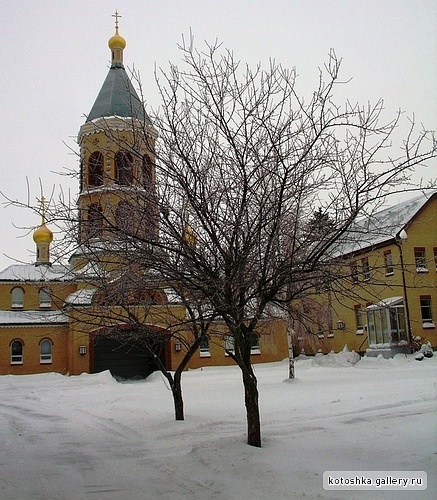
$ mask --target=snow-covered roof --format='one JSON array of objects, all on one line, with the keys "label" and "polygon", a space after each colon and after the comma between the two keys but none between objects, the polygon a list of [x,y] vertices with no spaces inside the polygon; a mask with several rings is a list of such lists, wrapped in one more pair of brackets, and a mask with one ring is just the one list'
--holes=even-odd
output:
[{"label": "snow-covered roof", "polygon": [[83,267],[79,269],[73,269],[72,271],[77,279],[89,279],[98,278],[100,279],[107,276],[107,272],[100,264],[93,261],[90,261]]},{"label": "snow-covered roof", "polygon": [[69,305],[91,305],[93,297],[97,289],[93,288],[91,289],[80,289],[72,293],[66,298],[65,303]]},{"label": "snow-covered roof", "polygon": [[182,301],[181,297],[171,288],[165,288],[164,291],[165,294],[169,303],[172,304],[180,304]]},{"label": "snow-covered roof", "polygon": [[17,311],[0,311],[0,327],[25,325],[39,325],[37,326],[49,325],[64,324],[68,323],[68,317],[60,311],[42,311],[21,310]]},{"label": "snow-covered roof", "polygon": [[394,297],[386,298],[375,304],[373,304],[367,307],[368,310],[392,307],[403,303],[404,299],[402,296],[396,296]]},{"label": "snow-covered roof", "polygon": [[20,281],[18,282],[51,281],[69,281],[72,277],[68,268],[62,265],[53,265],[51,266],[42,264],[37,266],[34,264],[14,264],[0,272],[0,281],[13,282]]},{"label": "snow-covered roof", "polygon": [[335,252],[336,255],[346,255],[367,248],[376,246],[388,241],[400,237],[402,231],[406,229],[409,223],[415,215],[437,191],[427,195],[424,194],[398,204],[375,213],[364,219],[357,220],[339,242]]}]

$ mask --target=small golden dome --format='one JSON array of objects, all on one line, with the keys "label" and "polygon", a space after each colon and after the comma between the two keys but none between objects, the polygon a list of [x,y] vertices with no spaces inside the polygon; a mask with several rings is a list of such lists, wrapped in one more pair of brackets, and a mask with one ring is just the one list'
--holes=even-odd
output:
[{"label": "small golden dome", "polygon": [[108,42],[108,45],[111,50],[118,48],[119,49],[123,49],[126,47],[126,43],[125,39],[121,36],[120,36],[118,32],[118,28],[116,28],[116,32],[115,35],[110,38]]},{"label": "small golden dome", "polygon": [[47,228],[45,224],[43,223],[33,234],[33,239],[35,243],[51,243],[53,240],[53,234],[51,230]]}]

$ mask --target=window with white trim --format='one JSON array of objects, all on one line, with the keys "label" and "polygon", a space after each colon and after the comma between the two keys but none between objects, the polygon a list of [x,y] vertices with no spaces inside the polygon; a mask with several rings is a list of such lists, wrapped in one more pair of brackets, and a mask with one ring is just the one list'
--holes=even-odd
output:
[{"label": "window with white trim", "polygon": [[13,364],[23,364],[23,345],[22,341],[18,340],[14,340],[11,344],[11,359],[10,363]]},{"label": "window with white trim", "polygon": [[261,354],[259,340],[259,336],[253,333],[251,335],[251,355],[256,354]]},{"label": "window with white trim", "polygon": [[46,288],[43,288],[39,290],[39,304],[40,308],[50,308],[51,306],[51,297],[50,290]]},{"label": "window with white trim", "polygon": [[358,283],[359,279],[358,271],[358,267],[356,262],[352,262],[350,265],[351,276],[353,284]]},{"label": "window with white trim", "polygon": [[356,323],[356,334],[360,335],[364,333],[364,329],[365,311],[360,307],[362,306],[358,304],[354,306],[355,319]]},{"label": "window with white trim", "polygon": [[431,297],[429,296],[420,296],[420,304],[422,320],[422,324],[423,328],[435,328],[435,325],[433,321],[432,312]]},{"label": "window with white trim", "polygon": [[209,357],[211,356],[210,351],[210,342],[208,336],[203,336],[200,342],[199,349],[200,357]]},{"label": "window with white trim", "polygon": [[48,339],[43,339],[40,344],[40,363],[43,364],[48,364],[52,363],[52,342]]},{"label": "window with white trim", "polygon": [[415,247],[414,250],[414,254],[416,269],[417,272],[420,273],[428,272],[427,265],[425,248],[423,247]]},{"label": "window with white trim", "polygon": [[224,338],[224,347],[226,355],[228,355],[228,351],[230,352],[234,352],[235,347],[234,342],[234,337],[230,335],[226,335]]},{"label": "window with white trim", "polygon": [[392,250],[389,250],[385,252],[384,251],[385,271],[386,276],[392,275],[394,273],[393,258],[391,251]]},{"label": "window with white trim", "polygon": [[365,258],[361,259],[362,270],[363,278],[364,281],[370,280],[371,275],[370,268],[369,260],[366,256]]},{"label": "window with white trim", "polygon": [[11,307],[14,309],[23,308],[24,302],[24,290],[20,287],[14,287],[11,291]]}]

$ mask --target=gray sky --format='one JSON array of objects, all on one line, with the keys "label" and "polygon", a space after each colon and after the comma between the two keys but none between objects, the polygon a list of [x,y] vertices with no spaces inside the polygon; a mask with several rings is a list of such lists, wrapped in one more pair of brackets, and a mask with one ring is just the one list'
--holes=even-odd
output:
[{"label": "gray sky", "polygon": [[[125,66],[140,70],[145,95],[150,107],[158,107],[159,101],[154,80],[154,66],[165,67],[169,61],[179,63],[181,56],[176,47],[182,35],[193,31],[197,46],[217,38],[241,60],[252,65],[272,58],[287,67],[296,67],[300,76],[299,85],[303,92],[310,92],[317,85],[318,67],[323,65],[331,47],[343,58],[342,77],[353,81],[342,89],[342,97],[363,103],[384,98],[387,119],[400,108],[430,129],[437,129],[437,106],[435,92],[437,77],[437,0],[254,0],[195,0],[154,2],[142,0],[62,0],[1,0],[2,24],[2,75],[0,81],[1,132],[0,137],[0,190],[13,199],[27,200],[29,184],[31,203],[40,196],[40,182],[48,198],[54,186],[61,186],[74,197],[77,193],[77,183],[57,174],[67,168],[78,168],[77,159],[63,142],[74,148],[76,135],[94,101],[107,73],[110,55],[107,42],[114,32],[114,20],[111,16],[117,8],[121,15],[120,33],[127,41],[124,57]],[[0,210],[0,270],[15,262],[4,255],[26,262],[33,261],[35,252],[32,236],[14,226],[37,226],[40,221],[31,212],[1,205]],[[436,176],[431,167],[417,173],[416,179]]]}]

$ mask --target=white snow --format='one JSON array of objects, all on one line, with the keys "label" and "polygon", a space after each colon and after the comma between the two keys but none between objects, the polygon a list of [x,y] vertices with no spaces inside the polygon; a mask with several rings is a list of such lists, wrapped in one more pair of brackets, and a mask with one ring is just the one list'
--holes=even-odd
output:
[{"label": "white snow", "polygon": [[0,325],[19,325],[30,324],[42,326],[42,325],[61,324],[67,324],[69,319],[68,316],[59,311],[47,311],[25,310],[20,310],[8,311],[0,310]]},{"label": "white snow", "polygon": [[[354,364],[353,354],[345,351],[339,356],[325,357],[329,366],[321,366],[319,357],[296,360],[297,379],[284,384],[287,374],[287,361],[254,366],[259,382],[263,448],[253,448],[245,444],[245,414],[240,371],[235,367],[219,367],[189,371],[183,374],[186,421],[174,422],[171,394],[158,372],[143,381],[118,383],[107,373],[67,377],[57,374],[0,377],[0,499],[5,500],[69,500],[220,499],[373,499],[432,499],[437,485],[436,424],[436,380],[437,356],[418,362],[411,356],[397,355],[394,359],[365,358]],[[324,491],[322,481],[324,470],[385,471],[427,471],[428,487],[426,491],[343,491]]]}]

